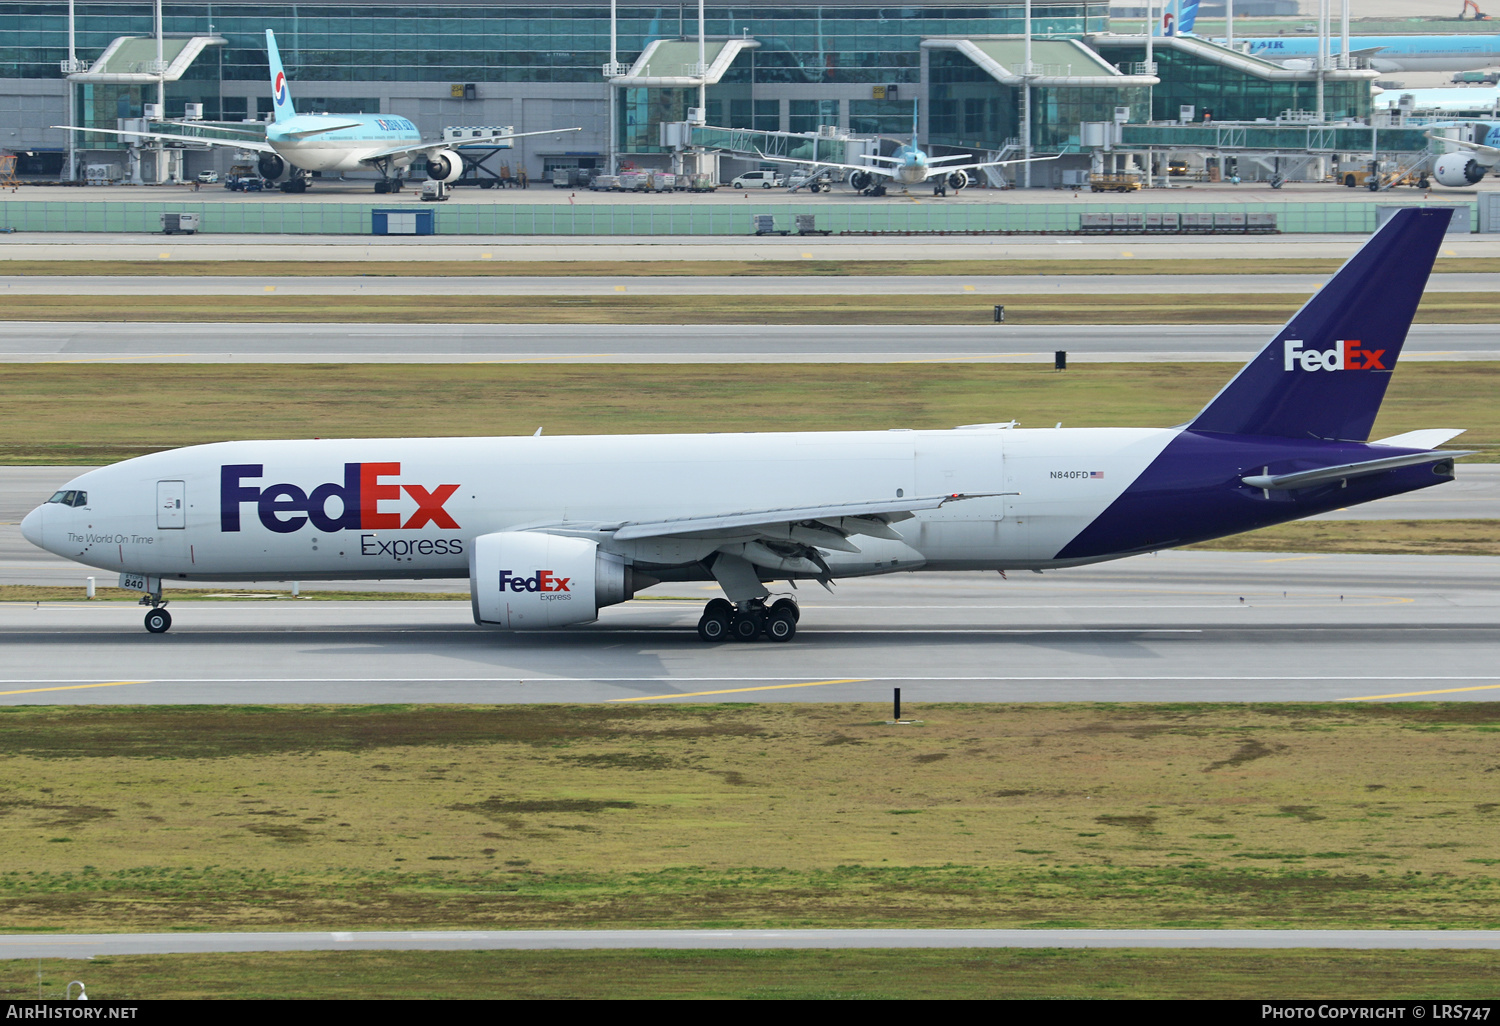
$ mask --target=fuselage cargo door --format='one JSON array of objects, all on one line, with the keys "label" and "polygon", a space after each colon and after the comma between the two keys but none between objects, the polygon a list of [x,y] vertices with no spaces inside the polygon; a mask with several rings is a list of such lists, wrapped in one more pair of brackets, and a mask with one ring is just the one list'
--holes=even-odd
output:
[{"label": "fuselage cargo door", "polygon": [[157,490],[157,529],[184,529],[186,520],[185,481],[158,481]]},{"label": "fuselage cargo door", "polygon": [[1006,491],[1003,458],[1005,431],[994,428],[922,433],[916,452],[917,495],[967,494],[989,496],[957,502],[921,514],[920,547],[927,558],[929,567],[947,560],[985,560],[999,545],[1001,522],[1006,516],[1006,500],[995,494]]}]

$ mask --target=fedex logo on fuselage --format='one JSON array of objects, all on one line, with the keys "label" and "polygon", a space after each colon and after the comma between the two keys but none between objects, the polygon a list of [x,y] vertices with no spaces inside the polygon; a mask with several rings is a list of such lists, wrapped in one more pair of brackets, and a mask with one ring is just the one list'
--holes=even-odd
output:
[{"label": "fedex logo on fuselage", "polygon": [[1288,339],[1284,343],[1284,370],[1289,372],[1299,368],[1304,371],[1388,370],[1383,360],[1386,350],[1361,349],[1359,340],[1338,340],[1333,348],[1326,350],[1304,350],[1304,341]]},{"label": "fedex logo on fuselage", "polygon": [[[242,505],[253,503],[261,525],[274,533],[293,533],[309,522],[319,531],[362,530],[417,530],[429,524],[454,531],[461,528],[443,506],[461,485],[441,485],[430,491],[422,486],[385,481],[401,475],[400,462],[345,463],[343,481],[322,483],[309,491],[288,482],[261,487],[247,482],[265,476],[262,464],[221,465],[221,532],[240,532]],[[403,492],[417,503],[417,508],[404,522],[401,513],[381,510],[381,504],[398,500]]]},{"label": "fedex logo on fuselage", "polygon": [[499,591],[504,592],[538,592],[549,596],[558,593],[570,592],[570,577],[560,577],[550,570],[539,570],[529,576],[514,576],[512,570],[499,570]]}]

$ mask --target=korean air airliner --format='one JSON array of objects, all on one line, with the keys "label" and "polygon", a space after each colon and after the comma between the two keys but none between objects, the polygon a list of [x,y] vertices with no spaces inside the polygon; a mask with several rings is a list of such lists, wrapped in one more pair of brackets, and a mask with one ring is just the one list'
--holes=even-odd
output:
[{"label": "korean air airliner", "polygon": [[707,603],[697,626],[703,640],[786,641],[797,632],[798,608],[792,596],[773,597],[769,584],[921,571],[1045,570],[1101,562],[1245,531],[1452,481],[1458,452],[1436,448],[1462,432],[1439,428],[1368,441],[1451,212],[1410,207],[1397,212],[1188,423],[1162,428],[1021,429],[1009,424],[968,425],[948,430],[596,436],[229,441],[160,452],[82,474],[25,517],[22,534],[46,550],[120,575],[121,586],[142,591],[148,631],[169,629],[164,585],[176,581],[468,578],[476,624],[511,631],[582,624],[655,582],[714,581],[724,594]]},{"label": "korean air airliner", "polygon": [[[401,172],[419,158],[425,157],[428,178],[451,184],[464,173],[462,157],[445,141],[423,141],[414,123],[403,117],[391,115],[297,114],[273,32],[266,29],[266,43],[272,90],[273,122],[266,128],[264,142],[251,132],[242,140],[224,140],[157,132],[144,133],[70,126],[52,126],[74,131],[184,142],[259,152],[258,171],[262,178],[289,193],[305,192],[311,181],[310,172],[335,173],[372,169],[382,175],[373,188],[378,194],[401,190]],[[524,133],[498,133],[464,141],[470,143],[581,131],[579,127]]]}]

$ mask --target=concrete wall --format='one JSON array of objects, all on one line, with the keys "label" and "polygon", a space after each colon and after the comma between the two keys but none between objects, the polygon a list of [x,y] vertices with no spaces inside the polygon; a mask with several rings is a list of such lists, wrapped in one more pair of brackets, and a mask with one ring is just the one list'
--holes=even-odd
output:
[{"label": "concrete wall", "polygon": [[[1078,230],[1081,210],[1077,204],[1032,204],[888,205],[875,203],[822,210],[760,201],[749,203],[737,198],[735,202],[585,204],[461,204],[435,210],[437,234],[499,236],[522,235],[571,236],[649,235],[698,236],[750,234],[753,214],[775,214],[778,229],[794,229],[796,214],[815,213],[818,228],[841,232],[964,232],[1064,233]],[[243,203],[172,201],[0,201],[0,224],[26,232],[158,232],[162,212],[192,212],[200,215],[203,234],[306,234],[371,235],[371,208],[388,206],[372,199],[371,204],[267,200]],[[1377,208],[1393,205],[1387,198],[1367,203],[1172,203],[1088,204],[1087,213],[1199,212],[1275,213],[1283,233],[1370,233],[1377,225]],[[1473,210],[1472,202],[1455,204]]]}]

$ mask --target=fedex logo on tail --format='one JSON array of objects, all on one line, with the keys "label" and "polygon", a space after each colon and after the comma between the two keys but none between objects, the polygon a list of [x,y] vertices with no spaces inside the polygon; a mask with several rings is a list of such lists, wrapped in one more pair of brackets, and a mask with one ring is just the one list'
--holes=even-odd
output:
[{"label": "fedex logo on tail", "polygon": [[[263,487],[249,482],[265,476],[262,464],[221,465],[221,532],[240,532],[242,505],[253,504],[259,520],[266,529],[276,533],[294,533],[310,522],[320,532],[347,530],[416,530],[431,524],[443,529],[458,530],[459,525],[443,506],[461,486],[447,483],[430,490],[422,486],[386,480],[401,476],[400,462],[346,463],[342,482],[326,482],[308,490],[286,482]],[[405,521],[399,512],[381,509],[381,504],[399,500],[403,492],[418,505]]]},{"label": "fedex logo on tail", "polygon": [[1284,343],[1284,370],[1289,372],[1299,368],[1304,371],[1389,370],[1383,361],[1386,350],[1362,349],[1358,340],[1338,340],[1332,349],[1324,350],[1303,349],[1304,341],[1288,339]]}]

